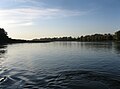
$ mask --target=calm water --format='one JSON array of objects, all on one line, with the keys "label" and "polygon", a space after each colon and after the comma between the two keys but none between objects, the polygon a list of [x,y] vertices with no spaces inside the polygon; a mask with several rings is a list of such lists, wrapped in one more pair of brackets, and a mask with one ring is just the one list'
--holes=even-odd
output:
[{"label": "calm water", "polygon": [[0,89],[120,89],[120,44],[116,43],[111,43],[97,42],[92,43],[88,42],[84,43],[78,42],[53,42],[51,43],[45,43],[21,44],[1,45],[0,48]]}]

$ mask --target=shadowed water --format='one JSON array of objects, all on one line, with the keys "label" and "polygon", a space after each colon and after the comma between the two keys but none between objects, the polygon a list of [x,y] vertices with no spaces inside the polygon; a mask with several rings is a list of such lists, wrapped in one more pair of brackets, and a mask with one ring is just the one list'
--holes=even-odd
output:
[{"label": "shadowed water", "polygon": [[0,48],[0,89],[120,89],[120,44],[118,43],[104,42],[93,42],[95,43],[89,42],[82,43],[80,42],[53,42],[49,43],[40,43],[34,44],[36,43],[30,44],[23,44],[1,45]]}]

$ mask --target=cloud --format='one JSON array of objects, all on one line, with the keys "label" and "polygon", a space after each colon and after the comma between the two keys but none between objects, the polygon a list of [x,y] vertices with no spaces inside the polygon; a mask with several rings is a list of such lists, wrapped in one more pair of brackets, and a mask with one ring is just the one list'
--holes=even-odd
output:
[{"label": "cloud", "polygon": [[21,25],[25,26],[32,25],[34,24],[36,20],[41,19],[48,19],[63,18],[73,16],[79,16],[84,15],[88,13],[88,11],[74,11],[61,9],[49,8],[18,8],[14,9],[0,9],[0,24],[5,25],[3,24],[17,25]]}]

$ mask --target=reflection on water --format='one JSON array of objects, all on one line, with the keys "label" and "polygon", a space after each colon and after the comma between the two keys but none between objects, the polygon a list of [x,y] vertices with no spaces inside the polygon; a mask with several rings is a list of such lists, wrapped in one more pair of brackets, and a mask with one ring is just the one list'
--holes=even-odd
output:
[{"label": "reflection on water", "polygon": [[2,55],[6,53],[6,48],[5,50],[6,46],[4,45],[0,45],[0,55]]},{"label": "reflection on water", "polygon": [[[4,45],[0,45],[0,64],[1,66],[2,61],[4,61],[5,57],[5,53],[7,52],[6,47],[8,47]],[[2,67],[0,67],[0,68],[1,68]]]},{"label": "reflection on water", "polygon": [[5,58],[5,53],[7,52],[6,47],[8,47],[4,45],[0,45],[0,85],[2,83],[5,77],[1,75],[6,69],[5,69],[4,65],[1,64],[4,62]]},{"label": "reflection on water", "polygon": [[0,89],[120,89],[120,54],[120,45],[119,43],[107,42],[58,42],[50,42],[52,43],[30,44],[15,44],[4,46],[5,45],[0,45]]},{"label": "reflection on water", "polygon": [[116,52],[119,54],[120,54],[120,43],[114,43],[114,47]]}]

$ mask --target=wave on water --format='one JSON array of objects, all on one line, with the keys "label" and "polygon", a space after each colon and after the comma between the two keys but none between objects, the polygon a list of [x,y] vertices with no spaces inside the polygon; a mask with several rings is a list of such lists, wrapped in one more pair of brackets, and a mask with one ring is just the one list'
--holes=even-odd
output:
[{"label": "wave on water", "polygon": [[90,71],[78,70],[80,71],[76,70],[78,71],[66,71],[58,73],[58,76],[51,78],[53,77],[47,78],[46,79],[48,82],[47,87],[52,88],[56,87],[54,88],[57,89],[120,89],[120,77],[111,75],[110,74],[98,73]]},{"label": "wave on water", "polygon": [[77,71],[63,71],[58,73],[54,75],[49,76],[45,75],[47,76],[41,78],[35,75],[17,74],[9,76],[0,76],[0,89],[120,89],[120,78],[119,76],[115,76],[111,74],[108,74],[101,72],[100,73],[91,71],[79,70],[75,70]]}]

